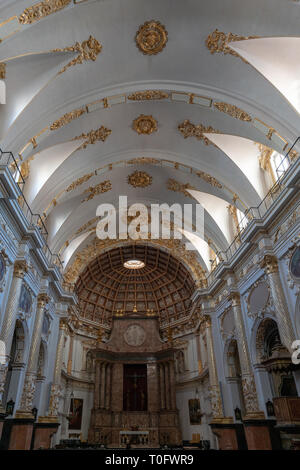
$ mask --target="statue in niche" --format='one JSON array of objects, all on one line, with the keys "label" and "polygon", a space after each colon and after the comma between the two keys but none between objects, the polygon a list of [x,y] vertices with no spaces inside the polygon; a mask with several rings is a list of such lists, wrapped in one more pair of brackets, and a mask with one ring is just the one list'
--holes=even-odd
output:
[{"label": "statue in niche", "polygon": [[188,404],[189,408],[190,424],[192,425],[201,424],[201,420],[203,413],[201,412],[200,405],[200,400],[196,398],[194,399],[189,399]]}]

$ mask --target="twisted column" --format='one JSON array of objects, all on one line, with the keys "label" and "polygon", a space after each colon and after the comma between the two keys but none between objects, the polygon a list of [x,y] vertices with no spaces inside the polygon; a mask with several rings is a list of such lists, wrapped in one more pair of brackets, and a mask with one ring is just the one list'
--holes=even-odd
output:
[{"label": "twisted column", "polygon": [[246,411],[245,419],[264,419],[264,412],[259,409],[259,406],[254,375],[252,369],[250,357],[243,318],[241,309],[240,296],[239,292],[234,292],[229,296],[232,303],[237,341],[240,362],[242,375],[242,387]]},{"label": "twisted column", "polygon": [[95,366],[95,380],[94,399],[94,408],[97,409],[99,408],[100,404],[100,365],[99,361],[96,361]]},{"label": "twisted column", "polygon": [[20,260],[15,262],[14,266],[13,277],[11,284],[8,300],[0,334],[0,340],[4,342],[5,345],[6,365],[0,365],[0,405],[1,405],[3,396],[11,348],[17,315],[22,284],[24,276],[28,269],[25,260]]},{"label": "twisted column", "polygon": [[218,379],[216,365],[215,354],[213,345],[213,341],[211,323],[211,318],[206,315],[203,318],[205,329],[206,338],[207,346],[208,366],[209,372],[210,390],[211,404],[212,409],[213,421],[216,421],[224,418],[221,398],[221,394]]},{"label": "twisted column", "polygon": [[44,310],[46,306],[49,301],[49,297],[43,293],[38,295],[37,302],[37,307],[34,326],[32,336],[27,368],[21,400],[20,405],[20,410],[28,412],[31,412],[33,405],[33,400],[35,391],[36,383],[36,379],[38,360],[39,353],[41,341],[41,337],[44,314]]},{"label": "twisted column", "polygon": [[265,271],[269,282],[271,292],[273,299],[275,310],[276,317],[281,340],[283,344],[288,350],[291,354],[293,352],[291,345],[295,339],[295,335],[291,321],[287,304],[283,290],[279,274],[278,267],[278,262],[275,256],[271,255],[266,255],[263,259],[261,266]]},{"label": "twisted column", "polygon": [[67,329],[67,325],[62,318],[59,325],[59,333],[57,347],[55,366],[54,371],[53,382],[51,388],[50,397],[49,412],[49,416],[58,416],[59,399],[61,394],[61,384],[60,386],[62,364],[63,358],[63,352],[65,333]]}]

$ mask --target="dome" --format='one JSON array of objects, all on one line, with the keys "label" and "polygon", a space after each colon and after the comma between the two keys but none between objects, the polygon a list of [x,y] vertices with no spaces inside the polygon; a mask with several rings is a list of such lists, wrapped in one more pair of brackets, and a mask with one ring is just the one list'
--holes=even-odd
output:
[{"label": "dome", "polygon": [[[113,313],[121,312],[125,315],[144,314],[150,311],[159,314],[161,323],[175,321],[188,315],[191,307],[191,297],[195,288],[191,275],[182,263],[167,252],[149,246],[132,245],[113,249],[102,254],[96,258],[88,265],[80,276],[76,284],[76,290],[79,300],[80,315],[85,319],[110,325]],[[140,267],[135,267],[139,261]]]}]

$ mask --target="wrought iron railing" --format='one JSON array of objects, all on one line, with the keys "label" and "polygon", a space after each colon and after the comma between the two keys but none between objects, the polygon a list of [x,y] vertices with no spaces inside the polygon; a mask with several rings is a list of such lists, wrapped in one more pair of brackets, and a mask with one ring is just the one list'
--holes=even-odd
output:
[{"label": "wrought iron railing", "polygon": [[19,194],[17,201],[25,217],[28,222],[29,226],[34,227],[38,230],[44,241],[44,246],[43,244],[42,250],[50,266],[51,265],[55,265],[59,270],[62,274],[63,264],[58,254],[54,254],[50,249],[47,243],[48,233],[42,218],[40,214],[34,214],[29,206],[23,193],[25,182],[20,169],[12,153],[13,152],[3,152],[0,148],[0,166],[4,166],[7,168],[16,184],[19,189]]},{"label": "wrought iron railing", "polygon": [[299,158],[299,154],[293,149],[300,140],[299,136],[285,155],[276,169],[277,179],[276,183],[272,187],[264,198],[257,207],[249,207],[244,213],[243,218],[239,221],[238,232],[231,244],[225,251],[220,251],[216,253],[216,258],[211,265],[211,271],[207,279],[208,286],[211,285],[214,280],[214,271],[221,262],[229,262],[238,249],[241,245],[242,235],[252,220],[258,220],[263,218],[269,210],[273,207],[279,196],[285,188],[285,186],[282,181],[287,172],[290,168]]}]

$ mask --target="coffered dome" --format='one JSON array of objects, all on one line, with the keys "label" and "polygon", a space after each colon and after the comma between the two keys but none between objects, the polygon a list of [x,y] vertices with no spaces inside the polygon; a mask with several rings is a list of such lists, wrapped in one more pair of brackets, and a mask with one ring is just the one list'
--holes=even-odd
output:
[{"label": "coffered dome", "polygon": [[[115,248],[99,256],[93,260],[80,276],[76,284],[81,316],[89,320],[110,324],[113,314],[121,311],[125,315],[131,315],[150,312],[159,313],[161,323],[175,321],[188,315],[191,307],[191,296],[195,288],[194,283],[190,274],[180,261],[168,253],[157,248],[146,246],[140,246],[131,245],[126,247]],[[134,269],[125,267],[124,263],[135,260],[145,263],[143,267]]]}]

